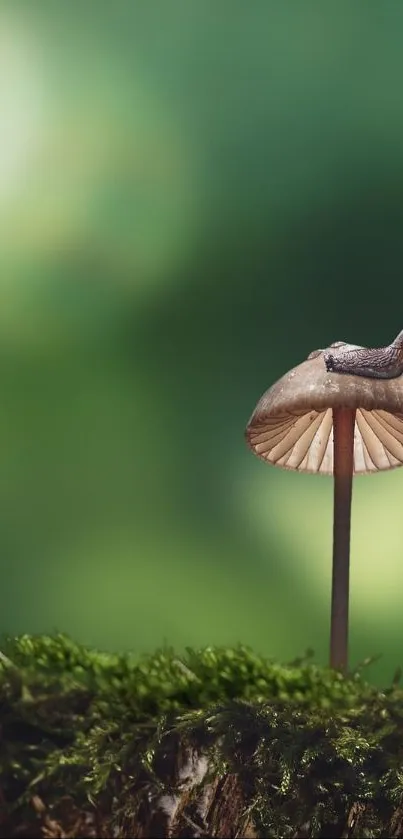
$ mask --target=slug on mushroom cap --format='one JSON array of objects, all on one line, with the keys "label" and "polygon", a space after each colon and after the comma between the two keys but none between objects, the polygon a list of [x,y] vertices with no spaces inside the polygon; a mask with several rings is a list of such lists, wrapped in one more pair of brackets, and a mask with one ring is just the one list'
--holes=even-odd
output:
[{"label": "slug on mushroom cap", "polygon": [[[385,378],[365,377],[364,372],[336,374],[337,363],[346,359],[353,360],[359,351],[372,352],[343,342],[337,342],[324,349],[315,351],[303,362],[284,375],[259,400],[246,429],[246,439],[256,455],[272,464],[288,469],[324,474],[333,474],[333,408],[356,408],[354,435],[354,474],[369,473],[403,465],[403,381],[399,378]],[[334,360],[335,368],[332,372],[326,369],[326,359],[330,354]]]}]

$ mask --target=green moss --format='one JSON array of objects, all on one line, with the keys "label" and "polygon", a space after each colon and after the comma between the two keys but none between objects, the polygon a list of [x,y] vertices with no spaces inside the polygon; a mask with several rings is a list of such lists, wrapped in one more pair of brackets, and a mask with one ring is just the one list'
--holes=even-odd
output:
[{"label": "green moss", "polygon": [[27,803],[35,792],[50,805],[64,795],[72,795],[77,806],[88,807],[90,802],[109,813],[111,828],[124,823],[134,812],[143,790],[176,791],[179,750],[186,745],[208,753],[212,772],[237,773],[248,790],[247,798],[256,823],[265,836],[289,836],[298,824],[310,821],[310,836],[320,836],[324,825],[336,825],[354,802],[371,802],[364,835],[381,836],[388,819],[403,797],[403,693],[396,684],[384,692],[366,683],[359,671],[346,678],[335,672],[316,666],[308,657],[287,667],[264,659],[245,648],[189,650],[179,658],[168,648],[139,660],[127,655],[105,654],[83,648],[63,635],[52,637],[23,636],[3,643],[0,661],[0,720],[3,738],[0,753],[0,791],[9,814],[27,818]]}]

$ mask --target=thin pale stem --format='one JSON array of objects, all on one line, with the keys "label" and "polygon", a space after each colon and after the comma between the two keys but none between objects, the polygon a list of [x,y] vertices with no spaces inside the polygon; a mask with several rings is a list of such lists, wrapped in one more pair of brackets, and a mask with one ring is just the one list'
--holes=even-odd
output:
[{"label": "thin pale stem", "polygon": [[333,409],[334,461],[334,513],[333,536],[333,554],[331,618],[330,667],[346,672],[348,663],[349,583],[350,547],[350,532],[354,443],[355,410],[344,408]]}]

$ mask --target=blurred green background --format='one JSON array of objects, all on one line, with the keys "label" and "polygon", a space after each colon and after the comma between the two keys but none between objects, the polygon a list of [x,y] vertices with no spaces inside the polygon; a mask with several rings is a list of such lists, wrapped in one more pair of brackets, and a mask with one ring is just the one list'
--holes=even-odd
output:
[{"label": "blurred green background", "polygon": [[[312,350],[338,339],[371,346],[389,343],[403,326],[403,51],[403,8],[400,4],[194,3],[31,2],[2,4],[0,16],[0,468],[1,552],[0,631],[13,633],[61,630],[100,648],[145,651],[167,641],[179,650],[186,645],[246,643],[263,653],[289,660],[312,646],[319,661],[327,662],[331,561],[332,479],[273,470],[251,455],[243,441],[244,428],[258,398],[269,385]],[[355,480],[353,504],[351,607],[351,661],[382,652],[370,678],[387,684],[403,658],[403,533],[403,470]]]}]

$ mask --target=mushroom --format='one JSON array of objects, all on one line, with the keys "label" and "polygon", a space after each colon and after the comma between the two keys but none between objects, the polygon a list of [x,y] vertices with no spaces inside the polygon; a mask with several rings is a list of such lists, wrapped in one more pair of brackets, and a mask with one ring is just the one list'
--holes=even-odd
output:
[{"label": "mushroom", "polygon": [[260,399],[246,428],[246,439],[253,452],[268,463],[290,470],[334,476],[334,505],[330,651],[330,667],[345,672],[348,664],[349,565],[352,480],[354,474],[369,474],[403,465],[403,331],[388,348],[370,349],[335,341],[329,348],[313,351],[306,360],[284,375]]}]

